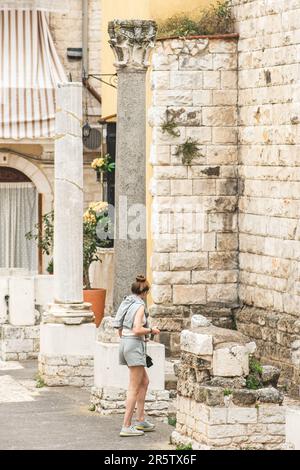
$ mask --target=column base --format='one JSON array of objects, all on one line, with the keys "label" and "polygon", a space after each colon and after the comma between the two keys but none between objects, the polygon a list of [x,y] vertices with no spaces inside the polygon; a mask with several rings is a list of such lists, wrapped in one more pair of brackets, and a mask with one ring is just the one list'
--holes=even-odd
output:
[{"label": "column base", "polygon": [[37,359],[39,353],[40,343],[40,325],[30,326],[16,326],[5,324],[0,326],[0,359],[4,361],[20,361],[32,359]]},{"label": "column base", "polygon": [[[127,391],[125,389],[110,387],[104,387],[102,388],[92,387],[91,394],[91,405],[94,405],[96,412],[103,416],[115,414],[125,414],[125,403]],[[168,417],[174,415],[173,402],[170,398],[169,390],[152,390],[147,394],[145,402],[145,410],[147,415],[152,416],[164,422],[168,423]]]},{"label": "column base", "polygon": [[94,323],[84,322],[79,324],[54,322],[56,323],[41,323],[41,339],[40,344],[39,367],[40,376],[47,386],[59,386],[68,385],[82,387],[84,386],[89,387],[93,384],[94,366],[94,349],[96,328]]},{"label": "column base", "polygon": [[44,312],[42,319],[43,323],[56,323],[70,325],[79,325],[83,323],[90,323],[94,321],[94,315],[91,309],[91,304],[86,302],[80,303],[68,303],[64,304],[60,303],[53,303],[49,304],[46,312]]}]

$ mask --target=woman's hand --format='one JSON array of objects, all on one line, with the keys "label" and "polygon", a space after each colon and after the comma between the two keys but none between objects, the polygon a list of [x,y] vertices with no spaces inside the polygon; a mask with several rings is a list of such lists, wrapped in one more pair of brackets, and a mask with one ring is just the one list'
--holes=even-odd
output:
[{"label": "woman's hand", "polygon": [[155,335],[160,334],[160,330],[155,326],[156,327],[152,327],[152,334]]}]

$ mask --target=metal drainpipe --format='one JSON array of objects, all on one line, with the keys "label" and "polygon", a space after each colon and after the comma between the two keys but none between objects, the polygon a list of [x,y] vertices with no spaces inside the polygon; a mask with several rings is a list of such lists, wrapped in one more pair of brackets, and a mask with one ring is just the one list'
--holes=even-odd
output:
[{"label": "metal drainpipe", "polygon": [[8,323],[9,317],[9,300],[10,296],[9,295],[5,295],[4,300],[5,298],[6,308],[6,316],[5,323]]},{"label": "metal drainpipe", "polygon": [[88,0],[82,0],[82,76],[83,80],[87,80],[89,71],[88,50],[88,10],[89,4]]}]

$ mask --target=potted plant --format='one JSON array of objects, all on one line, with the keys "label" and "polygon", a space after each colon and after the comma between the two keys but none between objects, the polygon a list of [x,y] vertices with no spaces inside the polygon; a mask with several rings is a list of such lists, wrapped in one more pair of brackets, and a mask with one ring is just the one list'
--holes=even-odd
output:
[{"label": "potted plant", "polygon": [[[105,202],[97,202],[95,203],[91,203],[84,215],[83,230],[83,277],[84,289],[83,293],[84,301],[91,303],[95,318],[95,322],[97,327],[99,326],[104,315],[104,311],[106,294],[106,290],[101,288],[92,288],[89,273],[91,264],[96,261],[101,261],[98,252],[98,248],[108,246],[109,242],[109,234],[111,226],[111,222],[107,212],[108,204]],[[101,232],[101,239],[99,236]]]},{"label": "potted plant", "polygon": [[103,182],[103,175],[106,173],[111,173],[115,168],[115,164],[112,160],[110,154],[106,153],[103,157],[95,158],[91,164],[91,167],[96,171],[97,177],[97,181],[99,182]]},{"label": "potted plant", "polygon": [[[109,235],[111,231],[111,223],[107,209],[109,205],[103,201],[91,203],[83,217],[83,295],[84,301],[92,304],[92,308],[95,318],[95,323],[98,328],[104,315],[104,311],[106,294],[106,290],[101,288],[92,288],[90,279],[89,270],[92,263],[101,260],[97,252],[99,247],[108,247],[110,242]],[[53,250],[54,228],[54,210],[42,216],[42,224],[36,224],[33,230],[25,234],[27,239],[32,239],[36,240],[43,253],[52,256]],[[53,274],[53,257],[46,268],[49,273]]]}]

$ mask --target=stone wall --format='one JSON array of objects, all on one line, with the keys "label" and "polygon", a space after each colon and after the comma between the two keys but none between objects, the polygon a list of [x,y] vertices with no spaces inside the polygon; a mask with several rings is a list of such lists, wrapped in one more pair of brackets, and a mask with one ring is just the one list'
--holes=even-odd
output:
[{"label": "stone wall", "polygon": [[[153,272],[152,296],[154,303],[150,311],[162,332],[159,339],[167,346],[167,353],[179,351],[179,332],[188,324],[191,313],[200,311],[227,326],[231,316],[231,308],[237,304],[237,250],[238,246],[237,221],[237,44],[236,36],[222,39],[211,38],[163,40],[158,42],[153,57],[152,84],[153,94],[149,120],[152,128],[151,162],[153,166],[152,192],[153,198],[152,212],[153,254],[151,264]],[[177,155],[179,146],[186,144],[190,138],[198,143],[198,155],[188,164],[182,164],[182,154]],[[175,136],[163,131],[162,126],[167,120],[176,123]]]},{"label": "stone wall", "polygon": [[[285,407],[281,406],[283,401],[283,394],[276,388],[279,376],[279,369],[268,366],[260,367],[251,365],[249,359],[255,350],[255,344],[240,332],[214,327],[202,315],[194,315],[191,323],[192,329],[181,332],[181,360],[177,370],[178,381],[177,386],[177,416],[176,429],[172,436],[172,442],[178,444],[192,444],[194,449],[279,449],[285,442]],[[254,387],[254,375],[257,381]]]},{"label": "stone wall", "polygon": [[299,348],[300,344],[299,328],[300,284],[299,256],[300,248],[299,216],[300,212],[299,132],[300,128],[299,93],[299,78],[300,28],[298,23],[300,0],[233,0],[234,10],[237,20],[236,28],[240,36],[238,45],[239,159],[239,253],[240,281],[239,294],[241,302],[248,307],[237,316],[238,327],[256,339],[261,357],[270,359],[282,367],[287,377],[294,382],[293,392],[299,396],[300,374]]},{"label": "stone wall", "polygon": [[6,324],[2,324],[0,327],[0,359],[6,361],[14,361],[16,360],[21,361],[29,359],[37,359],[39,351],[39,347],[40,329],[39,325],[31,326],[13,326]]}]

